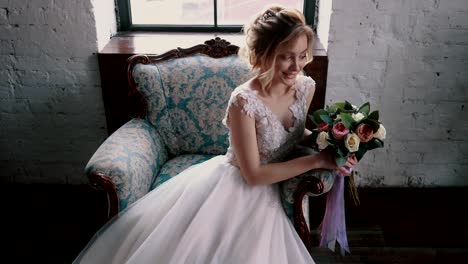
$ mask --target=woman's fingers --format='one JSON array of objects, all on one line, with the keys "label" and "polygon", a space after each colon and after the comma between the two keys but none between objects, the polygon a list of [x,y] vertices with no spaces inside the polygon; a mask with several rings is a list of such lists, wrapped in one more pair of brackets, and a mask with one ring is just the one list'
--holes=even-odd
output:
[{"label": "woman's fingers", "polygon": [[347,160],[343,166],[346,166],[351,168],[354,167],[355,164],[351,161],[348,160],[348,162]]},{"label": "woman's fingers", "polygon": [[354,167],[358,162],[355,156],[353,155],[348,157],[344,165],[336,169],[341,173],[339,174],[345,175],[349,175],[354,168]]},{"label": "woman's fingers", "polygon": [[338,170],[340,173],[340,174],[345,175],[347,175],[351,172],[348,170],[343,166],[341,167],[339,167]]},{"label": "woman's fingers", "polygon": [[349,157],[348,156],[347,162],[348,162],[353,166],[357,164],[357,160],[355,156],[354,155]]}]

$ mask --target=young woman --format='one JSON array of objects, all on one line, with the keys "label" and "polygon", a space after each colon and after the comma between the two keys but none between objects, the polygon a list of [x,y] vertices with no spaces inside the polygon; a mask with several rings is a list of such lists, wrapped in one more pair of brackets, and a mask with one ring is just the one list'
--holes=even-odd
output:
[{"label": "young woman", "polygon": [[[336,169],[346,173],[345,167],[337,168],[332,157],[324,152],[287,161],[280,162],[308,132],[305,128],[306,114],[314,93],[315,86],[313,80],[300,74],[305,64],[312,59],[313,32],[305,23],[304,16],[297,10],[273,6],[260,13],[245,30],[247,46],[244,50],[257,75],[234,90],[228,104],[224,121],[230,132],[230,145],[225,155],[215,157],[198,165],[193,166],[146,195],[112,220],[97,233],[95,237],[76,259],[76,263],[277,263],[313,263],[312,259],[287,217],[281,205],[276,183],[316,168]],[[352,168],[357,162],[351,157],[345,165]]]}]

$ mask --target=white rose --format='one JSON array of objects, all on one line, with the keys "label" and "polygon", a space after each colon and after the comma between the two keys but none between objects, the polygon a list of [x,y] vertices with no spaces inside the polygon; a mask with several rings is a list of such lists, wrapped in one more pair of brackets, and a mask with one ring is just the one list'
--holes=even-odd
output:
[{"label": "white rose", "polygon": [[358,136],[354,133],[348,133],[350,134],[346,135],[345,142],[344,142],[347,149],[351,152],[356,152],[359,148],[360,140]]},{"label": "white rose", "polygon": [[363,114],[359,112],[360,113],[354,114],[353,112],[352,117],[356,122],[358,122],[364,118],[365,117],[364,114]]},{"label": "white rose", "polygon": [[319,133],[317,137],[316,142],[318,144],[319,150],[322,150],[326,148],[329,144],[329,142],[327,141],[329,138],[329,136],[327,132],[322,131],[322,132]]},{"label": "white rose", "polygon": [[384,140],[386,136],[386,130],[382,124],[380,124],[379,128],[376,133],[374,133],[373,137],[381,140]]}]

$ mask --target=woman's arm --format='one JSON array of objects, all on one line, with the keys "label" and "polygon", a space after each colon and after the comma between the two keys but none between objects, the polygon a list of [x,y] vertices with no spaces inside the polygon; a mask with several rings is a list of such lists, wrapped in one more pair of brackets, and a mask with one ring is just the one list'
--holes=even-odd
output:
[{"label": "woman's arm", "polygon": [[327,157],[326,153],[322,153],[305,156],[284,162],[264,164],[260,163],[260,156],[257,145],[255,122],[254,118],[249,116],[243,112],[242,102],[238,102],[240,106],[232,105],[229,110],[229,125],[236,158],[243,176],[248,185],[271,184],[285,180],[301,174],[311,169],[324,168],[336,168],[332,158]]}]

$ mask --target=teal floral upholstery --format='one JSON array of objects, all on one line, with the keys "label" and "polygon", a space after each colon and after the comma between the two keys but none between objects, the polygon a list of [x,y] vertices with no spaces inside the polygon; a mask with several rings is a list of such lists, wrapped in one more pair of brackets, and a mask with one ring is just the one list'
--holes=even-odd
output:
[{"label": "teal floral upholstery", "polygon": [[250,67],[237,56],[232,56],[216,59],[203,55],[199,55],[170,60],[161,63],[145,65],[141,64],[136,65],[133,71],[133,76],[139,90],[148,103],[147,121],[157,127],[170,155],[175,156],[186,153],[195,153],[215,155],[225,153],[228,146],[228,132],[221,122],[224,116],[228,100],[233,89],[251,77]]},{"label": "teal floral upholstery", "polygon": [[193,165],[200,163],[214,157],[213,155],[188,154],[187,154],[181,155],[174,158],[165,163],[161,169],[158,176],[152,185],[150,189],[154,189],[166,181],[175,176],[179,174],[179,173]]},{"label": "teal floral upholstery", "polygon": [[160,136],[152,125],[146,121],[141,119],[132,119],[112,134],[98,149],[91,158],[86,166],[85,171],[87,175],[97,172],[103,173],[111,178],[116,187],[119,198],[119,206],[121,210],[147,193],[163,165],[168,160],[168,155]]},{"label": "teal floral upholstery", "polygon": [[94,173],[102,173],[111,178],[117,189],[120,211],[156,187],[190,166],[206,160],[215,155],[225,154],[228,144],[228,132],[222,121],[231,92],[235,88],[252,77],[250,67],[237,56],[230,56],[217,59],[201,54],[183,58],[173,59],[157,63],[135,65],[132,73],[138,89],[145,99],[148,106],[145,120],[133,119],[111,135],[99,148],[88,163],[85,170],[88,176]]},{"label": "teal floral upholstery", "polygon": [[[101,173],[110,178],[115,186],[117,191],[119,210],[123,210],[144,195],[189,167],[209,159],[215,155],[224,155],[228,147],[228,132],[222,121],[232,90],[252,77],[250,67],[237,56],[231,56],[216,59],[200,54],[183,58],[172,59],[162,62],[146,64],[136,63],[132,73],[138,89],[147,102],[147,111],[145,120],[136,118],[131,120],[111,135],[98,149],[87,164],[85,171],[88,176]],[[292,219],[293,195],[295,188],[303,175],[280,184],[282,202],[288,216]],[[318,177],[324,181],[325,192],[331,188],[333,180],[327,173],[314,172],[313,176]]]}]

